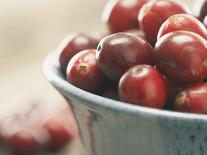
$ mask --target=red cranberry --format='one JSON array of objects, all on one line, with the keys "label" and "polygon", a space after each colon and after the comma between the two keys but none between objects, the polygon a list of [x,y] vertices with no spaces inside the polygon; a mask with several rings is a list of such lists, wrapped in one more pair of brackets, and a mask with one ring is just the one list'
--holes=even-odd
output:
[{"label": "red cranberry", "polygon": [[143,31],[139,29],[131,29],[124,32],[129,33],[130,33],[135,35],[145,40],[146,40],[146,39],[145,35]]},{"label": "red cranberry", "polygon": [[[25,98],[18,101],[15,97],[16,108],[12,107],[11,111],[7,112],[6,116],[1,116],[0,127],[0,136],[2,140],[2,144],[7,147],[9,151],[16,155],[35,155],[39,154],[39,151],[48,151],[47,146],[53,146],[57,144],[56,148],[58,149],[63,147],[67,144],[73,140],[71,139],[77,135],[77,127],[71,111],[67,104],[65,100],[53,93],[53,95],[45,99],[40,97],[37,99],[33,99],[25,100]],[[49,109],[51,110],[44,110]]]},{"label": "red cranberry", "polygon": [[207,15],[204,19],[204,24],[207,29]]},{"label": "red cranberry", "polygon": [[192,32],[184,31],[178,31],[170,33],[169,33],[165,35],[160,39],[157,42],[155,47],[154,56],[157,67],[166,77],[179,82],[188,83],[196,82],[204,80],[207,75],[207,41],[198,35]]},{"label": "red cranberry", "polygon": [[196,0],[193,8],[193,12],[194,16],[200,20],[201,21],[203,21],[204,18],[207,14],[207,0]]},{"label": "red cranberry", "polygon": [[51,118],[44,124],[44,128],[47,130],[49,138],[49,139],[46,145],[47,146],[48,146],[50,150],[54,151],[58,151],[59,150],[68,144],[74,137],[73,133],[72,135],[71,132],[71,124],[73,123],[71,120],[71,112],[69,108],[66,108],[64,109],[55,115],[56,116]]},{"label": "red cranberry", "polygon": [[119,100],[118,93],[117,89],[115,88],[109,88],[111,89],[106,89],[108,90],[104,91],[102,95],[103,97],[115,100]]},{"label": "red cranberry", "polygon": [[45,121],[46,117],[44,116],[43,111],[41,108],[43,108],[42,105],[33,102],[28,104],[23,106],[25,107],[22,110],[18,109],[10,114],[4,117],[0,123],[0,134],[3,140],[3,144],[7,146],[10,151],[16,155],[32,155],[36,154],[38,150],[42,147],[47,139],[47,133],[41,126],[42,122]]},{"label": "red cranberry", "polygon": [[207,84],[205,83],[201,83],[203,84],[197,84],[190,87],[182,91],[178,94],[174,103],[174,106],[175,110],[185,112],[199,113],[203,114],[207,114]]},{"label": "red cranberry", "polygon": [[159,72],[159,71],[152,67],[153,66],[145,65],[138,65],[130,69],[124,74],[120,80],[119,85],[119,96],[121,100],[122,101],[127,102],[133,104],[149,107],[158,108],[162,108],[164,107],[167,96],[167,90],[165,81],[163,77]]},{"label": "red cranberry", "polygon": [[171,16],[177,14],[184,13],[188,13],[189,11],[187,7],[182,4],[181,6],[181,4],[171,0],[159,0],[155,1],[151,1],[147,3],[141,8],[138,18],[141,29],[143,30],[146,36],[146,39],[153,45],[156,43],[157,35],[161,25],[165,21]]},{"label": "red cranberry", "polygon": [[61,67],[64,73],[65,73],[68,63],[73,56],[79,52],[83,50],[89,49],[93,49],[97,48],[97,46],[99,42],[102,38],[102,34],[89,34],[81,32],[82,33],[77,33],[69,35],[69,36],[62,41],[59,48],[58,47],[58,52],[60,52],[60,56],[59,59]]},{"label": "red cranberry", "polygon": [[16,133],[15,133],[9,137],[7,137],[6,145],[9,147],[11,153],[17,155],[35,155],[39,152],[37,152],[39,149],[39,144],[37,140],[35,139],[34,138],[33,131],[31,131],[35,129],[30,129],[32,130],[28,132],[28,130],[23,130]]},{"label": "red cranberry", "polygon": [[104,10],[103,16],[103,20],[108,26],[111,32],[113,33],[125,31],[129,29],[132,29],[140,27],[137,24],[137,18],[139,11],[143,4],[144,4],[149,0],[119,0],[113,1],[115,0],[110,0],[106,6]]},{"label": "red cranberry", "polygon": [[70,61],[67,68],[67,81],[75,86],[76,86],[81,89],[85,90],[89,92],[97,92],[101,91],[104,87],[106,83],[104,78],[99,69],[96,62],[96,50],[94,49],[89,49],[80,52],[73,57]]},{"label": "red cranberry", "polygon": [[105,38],[99,43],[97,51],[97,61],[101,70],[107,77],[113,81],[118,82],[121,76],[130,68],[138,64],[153,64],[153,50],[150,44],[148,43],[144,40],[132,34],[126,33],[117,33],[109,36]]},{"label": "red cranberry", "polygon": [[198,20],[192,16],[191,15],[183,14],[178,14],[170,17],[163,23],[159,31],[157,38],[157,40],[159,39],[164,35],[170,32],[183,30],[184,31],[188,31],[193,32],[198,34],[207,40],[207,30],[203,24]]}]

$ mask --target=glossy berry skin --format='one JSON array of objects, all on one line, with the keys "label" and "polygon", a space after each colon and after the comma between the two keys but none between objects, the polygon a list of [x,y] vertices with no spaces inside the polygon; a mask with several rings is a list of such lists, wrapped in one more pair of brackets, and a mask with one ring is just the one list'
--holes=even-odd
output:
[{"label": "glossy berry skin", "polygon": [[72,34],[65,38],[61,43],[58,49],[59,54],[60,52],[59,60],[61,67],[64,73],[65,73],[68,63],[73,56],[79,52],[83,50],[90,49],[96,49],[99,42],[102,38],[103,35],[101,34],[90,34],[81,32],[79,33]]},{"label": "glossy berry skin", "polygon": [[164,35],[171,32],[178,31],[188,31],[196,33],[203,37],[203,38],[207,40],[207,30],[203,24],[198,20],[192,16],[187,14],[178,14],[170,17],[163,23],[160,29],[158,34],[157,39],[158,40]]},{"label": "glossy berry skin", "polygon": [[206,28],[207,28],[207,16],[204,18],[204,22],[203,22]]},{"label": "glossy berry skin", "polygon": [[106,37],[98,44],[96,59],[97,57],[97,62],[101,70],[104,74],[107,77],[111,80],[118,83],[119,80],[122,75],[130,68],[138,64],[153,64],[153,50],[150,44],[148,43],[144,40],[132,34],[126,33],[117,33]]},{"label": "glossy berry skin", "polygon": [[146,39],[145,35],[143,31],[139,29],[131,29],[124,32],[129,33],[130,33],[135,35],[145,40],[146,40]]},{"label": "glossy berry skin", "polygon": [[193,8],[193,12],[194,16],[200,20],[200,21],[204,21],[203,20],[207,14],[207,0],[196,0]]},{"label": "glossy berry skin", "polygon": [[137,18],[139,11],[143,4],[144,4],[149,0],[110,0],[106,6],[103,13],[103,22],[106,23],[109,28],[110,32],[113,33],[121,32],[125,31],[129,29],[135,29],[140,27],[137,24]]},{"label": "glossy berry skin", "polygon": [[184,112],[194,113],[207,114],[207,84],[205,83],[201,83],[203,84],[197,84],[189,87],[180,92],[177,96],[175,100],[174,105],[175,110],[179,111]]},{"label": "glossy berry skin", "polygon": [[100,91],[104,89],[106,83],[105,80],[106,80],[102,74],[96,62],[96,50],[94,49],[89,49],[80,52],[73,57],[69,63],[67,68],[67,72],[66,77],[68,82],[77,87],[86,91],[95,93]]},{"label": "glossy berry skin", "polygon": [[187,7],[182,4],[176,2],[171,0],[158,0],[156,1],[151,1],[147,3],[142,7],[138,16],[138,19],[140,27],[144,32],[146,36],[146,39],[153,45],[156,43],[157,39],[157,35],[160,28],[163,23],[171,16],[177,14],[185,13],[189,13],[189,11]]},{"label": "glossy berry skin", "polygon": [[172,80],[184,83],[193,83],[198,82],[204,80],[207,75],[207,41],[200,36],[194,33],[186,31],[177,31],[175,32],[169,33],[163,36],[156,44],[154,52],[154,57],[157,68],[168,78],[172,79]]},{"label": "glossy berry skin", "polygon": [[137,65],[128,70],[122,77],[120,80],[119,85],[119,96],[121,101],[137,105],[141,105],[142,106],[156,108],[160,109],[164,107],[167,97],[167,90],[165,80],[158,70],[149,65]]}]

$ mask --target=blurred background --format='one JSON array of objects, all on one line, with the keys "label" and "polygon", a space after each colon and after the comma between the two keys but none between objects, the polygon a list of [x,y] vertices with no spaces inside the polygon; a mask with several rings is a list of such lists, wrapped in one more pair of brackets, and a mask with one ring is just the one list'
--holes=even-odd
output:
[{"label": "blurred background", "polygon": [[60,42],[64,37],[72,32],[85,31],[102,31],[101,19],[101,15],[104,5],[108,0],[103,0],[99,1],[95,0],[86,1],[80,0],[38,0],[34,1],[22,0],[0,0],[0,73],[0,96],[1,102],[7,102],[13,96],[17,94],[32,91],[32,92],[48,94],[48,85],[42,73],[42,64],[44,59],[49,52],[57,47]]},{"label": "blurred background", "polygon": [[[64,37],[73,32],[86,31],[101,31],[104,29],[101,23],[101,16],[103,8],[107,0],[92,0],[88,1],[80,0],[37,0],[33,1],[29,0],[0,0],[0,121],[11,115],[14,111],[24,109],[26,104],[33,102],[38,102],[38,104],[49,104],[45,108],[52,107],[47,111],[54,111],[62,99],[56,91],[49,85],[42,72],[42,66],[44,59],[50,51],[56,48]],[[77,150],[79,145],[74,144],[75,148],[71,153],[72,154],[78,155]]]}]

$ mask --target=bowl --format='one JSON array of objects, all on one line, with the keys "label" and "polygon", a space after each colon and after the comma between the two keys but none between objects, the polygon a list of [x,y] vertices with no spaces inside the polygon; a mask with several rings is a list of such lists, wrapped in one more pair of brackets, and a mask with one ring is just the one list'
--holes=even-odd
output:
[{"label": "bowl", "polygon": [[44,64],[44,73],[50,83],[66,98],[72,109],[78,125],[84,149],[86,155],[207,155],[207,116],[204,115],[190,114],[160,110],[127,104],[122,102],[116,101],[95,95],[82,90],[68,83],[65,79],[60,69],[56,52],[53,52],[46,57]]}]

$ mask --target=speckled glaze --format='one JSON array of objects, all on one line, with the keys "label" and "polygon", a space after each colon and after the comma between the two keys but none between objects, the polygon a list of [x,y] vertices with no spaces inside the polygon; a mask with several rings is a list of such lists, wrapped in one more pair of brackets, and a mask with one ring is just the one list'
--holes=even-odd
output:
[{"label": "speckled glaze", "polygon": [[131,105],[97,96],[79,89],[66,82],[61,72],[57,61],[58,59],[57,54],[51,53],[46,59],[44,65],[44,73],[49,81],[60,93],[66,97],[73,110],[75,116],[79,127],[85,151],[85,155],[207,155],[207,116],[203,115],[187,114],[147,108]]}]

